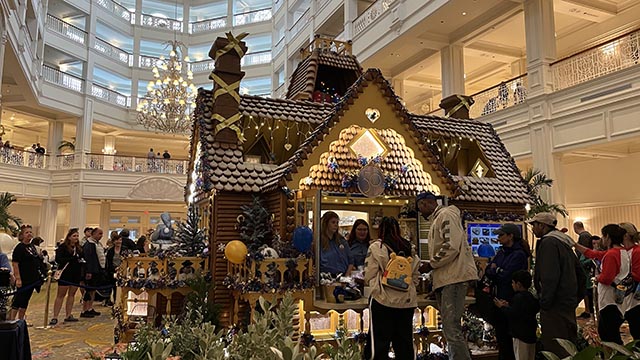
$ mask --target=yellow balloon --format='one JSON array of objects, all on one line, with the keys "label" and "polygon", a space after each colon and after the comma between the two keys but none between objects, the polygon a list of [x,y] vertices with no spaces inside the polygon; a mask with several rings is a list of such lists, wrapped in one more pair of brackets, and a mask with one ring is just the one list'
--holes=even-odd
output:
[{"label": "yellow balloon", "polygon": [[237,264],[241,264],[245,261],[245,257],[248,255],[248,250],[246,246],[242,241],[238,240],[233,240],[226,244],[224,252],[226,257],[231,263]]}]

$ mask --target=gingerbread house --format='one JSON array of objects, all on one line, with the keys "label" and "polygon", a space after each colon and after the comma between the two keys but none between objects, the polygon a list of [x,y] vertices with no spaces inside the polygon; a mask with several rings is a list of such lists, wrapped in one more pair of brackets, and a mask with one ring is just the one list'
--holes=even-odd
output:
[{"label": "gingerbread house", "polygon": [[[222,322],[228,324],[235,322],[243,300],[250,299],[251,289],[239,292],[223,283],[230,271],[243,271],[252,276],[251,269],[230,266],[224,255],[224,245],[240,237],[237,220],[242,213],[241,205],[251,203],[254,197],[259,197],[270,214],[275,234],[285,241],[291,241],[296,227],[307,226],[316,229],[322,211],[333,210],[363,214],[374,224],[377,217],[384,215],[401,216],[406,229],[416,242],[420,242],[422,225],[410,208],[417,193],[428,190],[441,194],[464,211],[466,220],[481,219],[491,221],[523,219],[528,198],[526,186],[513,160],[491,125],[474,120],[411,114],[378,68],[364,71],[350,51],[350,44],[318,38],[301,52],[304,57],[293,74],[285,99],[266,98],[240,94],[241,67],[240,60],[246,50],[242,37],[228,34],[226,38],[217,38],[209,54],[216,62],[211,78],[215,82],[212,90],[199,89],[191,145],[191,163],[186,198],[200,207],[203,221],[208,229],[212,252],[210,267],[216,285],[212,300],[224,307]],[[317,293],[297,287],[305,309],[330,308]],[[306,264],[299,266],[298,282],[307,277],[317,280],[316,268],[311,257]]]}]

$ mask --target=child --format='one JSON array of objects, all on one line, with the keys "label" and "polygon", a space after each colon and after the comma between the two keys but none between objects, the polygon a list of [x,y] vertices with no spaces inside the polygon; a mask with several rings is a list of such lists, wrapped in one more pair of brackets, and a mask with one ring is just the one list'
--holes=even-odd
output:
[{"label": "child", "polygon": [[499,299],[494,299],[495,304],[505,313],[509,323],[509,327],[513,340],[514,353],[517,360],[533,360],[535,357],[535,351],[537,323],[536,316],[539,310],[539,305],[537,299],[528,290],[532,283],[532,277],[528,271],[522,270],[512,273],[512,287],[515,292],[510,306],[507,301]]}]

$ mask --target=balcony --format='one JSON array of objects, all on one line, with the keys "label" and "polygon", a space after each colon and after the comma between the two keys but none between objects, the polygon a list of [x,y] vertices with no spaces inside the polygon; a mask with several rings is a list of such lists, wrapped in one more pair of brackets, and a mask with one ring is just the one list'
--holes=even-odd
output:
[{"label": "balcony", "polygon": [[153,16],[152,15],[142,14],[141,21],[142,26],[160,29],[164,29],[174,31],[182,31],[183,22],[179,20],[175,19],[165,18]]},{"label": "balcony", "polygon": [[117,3],[111,0],[96,0],[96,3],[105,9],[109,12],[113,14],[118,18],[130,24],[135,24],[135,17],[132,15],[135,13],[130,12],[128,9]]},{"label": "balcony", "polygon": [[470,118],[476,118],[494,113],[494,112],[508,108],[525,102],[527,98],[527,74],[525,74],[501,83],[489,88],[475,94],[471,95],[475,102],[471,107],[469,113]]},{"label": "balcony", "polygon": [[272,16],[272,8],[266,8],[264,9],[256,10],[244,13],[234,14],[233,21],[233,25],[236,26],[245,25],[253,23],[262,22],[271,20]]},{"label": "balcony", "polygon": [[105,102],[127,108],[131,106],[131,98],[128,96],[119,93],[97,84],[92,84],[91,93],[92,96]]},{"label": "balcony", "polygon": [[586,50],[561,60],[555,62],[551,66],[554,88],[555,92],[605,75],[614,72],[636,65],[640,63],[640,30],[638,30],[624,35],[608,42]]},{"label": "balcony", "polygon": [[215,62],[212,60],[201,60],[203,61],[199,61],[188,63],[189,69],[195,74],[213,71],[215,67]]},{"label": "balcony", "polygon": [[381,16],[388,11],[390,7],[396,0],[378,0],[368,7],[354,22],[354,37],[361,33],[365,30],[372,24]]},{"label": "balcony", "polygon": [[224,28],[227,26],[227,16],[223,16],[215,18],[194,22],[189,23],[189,34],[196,34]]},{"label": "balcony", "polygon": [[133,55],[124,50],[110,44],[96,36],[94,45],[94,49],[108,57],[119,62],[121,62],[129,66],[133,66]]},{"label": "balcony", "polygon": [[144,55],[140,55],[139,60],[139,67],[142,68],[153,68],[153,67],[158,65],[158,61],[160,61],[160,58],[153,56]]},{"label": "balcony", "polygon": [[270,49],[265,51],[258,52],[252,53],[248,53],[243,57],[241,59],[241,66],[247,66],[263,64],[270,63],[272,58]]},{"label": "balcony", "polygon": [[80,78],[70,74],[65,73],[57,69],[44,65],[43,64],[42,71],[42,76],[44,81],[57,85],[58,85],[76,92],[82,93],[84,86],[84,80]]},{"label": "balcony", "polygon": [[186,174],[188,167],[188,160],[180,159],[150,159],[146,157],[138,157],[114,155],[94,154],[88,154],[88,162],[87,169],[120,172],[150,173],[173,174]]},{"label": "balcony", "polygon": [[73,154],[61,154],[63,155],[58,155],[56,158],[57,168],[60,169],[71,169],[74,167],[75,155]]},{"label": "balcony", "polygon": [[68,23],[52,15],[47,14],[46,23],[46,28],[51,31],[73,41],[83,45],[87,43],[87,33],[83,30]]},{"label": "balcony", "polygon": [[310,9],[307,9],[294,23],[290,28],[289,31],[289,40],[293,39],[304,27],[308,25],[309,16],[310,12]]},{"label": "balcony", "polygon": [[45,154],[38,154],[32,151],[27,151],[20,149],[2,147],[0,150],[0,163],[10,165],[26,167],[37,169],[45,169],[48,163],[49,156]]}]

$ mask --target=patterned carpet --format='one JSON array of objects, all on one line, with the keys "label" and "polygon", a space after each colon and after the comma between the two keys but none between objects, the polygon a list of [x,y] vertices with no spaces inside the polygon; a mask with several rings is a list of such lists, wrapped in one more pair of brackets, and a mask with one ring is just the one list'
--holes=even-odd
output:
[{"label": "patterned carpet", "polygon": [[[39,294],[35,293],[27,311],[27,322],[34,325],[29,330],[33,359],[89,359],[89,351],[103,353],[112,348],[114,322],[111,318],[111,309],[98,304],[94,307],[96,311],[101,312],[100,316],[91,319],[81,318],[79,322],[66,324],[62,321],[64,317],[64,309],[62,309],[59,318],[59,324],[54,327],[43,328],[45,308],[46,289],[44,287]],[[53,303],[57,289],[57,285],[52,283],[49,310],[49,320],[53,311]],[[80,296],[78,291],[76,298],[73,314],[78,319],[81,311]]]}]

